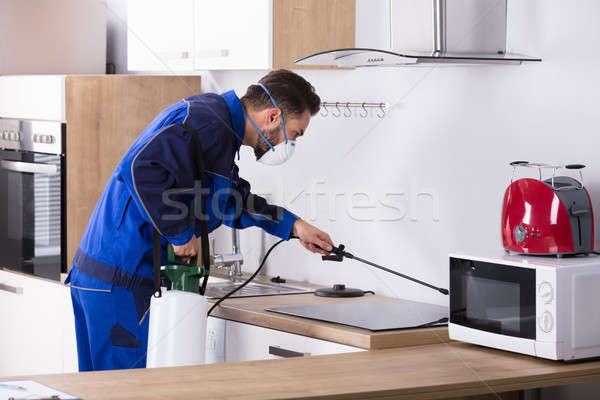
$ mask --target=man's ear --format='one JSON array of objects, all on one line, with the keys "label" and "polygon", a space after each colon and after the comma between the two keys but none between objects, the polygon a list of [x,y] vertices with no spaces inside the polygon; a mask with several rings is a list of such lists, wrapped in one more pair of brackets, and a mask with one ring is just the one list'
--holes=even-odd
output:
[{"label": "man's ear", "polygon": [[267,118],[269,126],[273,126],[278,124],[279,118],[279,117],[281,113],[280,109],[274,107],[267,110]]}]

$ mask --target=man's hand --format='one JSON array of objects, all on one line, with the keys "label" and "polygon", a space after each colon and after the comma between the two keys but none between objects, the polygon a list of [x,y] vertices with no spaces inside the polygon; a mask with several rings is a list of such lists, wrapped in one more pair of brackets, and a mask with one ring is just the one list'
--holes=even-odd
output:
[{"label": "man's hand", "polygon": [[301,244],[308,250],[315,253],[319,253],[324,255],[328,255],[332,249],[333,243],[329,235],[303,220],[297,219],[294,224],[292,230],[292,235],[297,236]]},{"label": "man's hand", "polygon": [[180,258],[183,262],[188,263],[190,262],[191,258],[195,257],[198,253],[198,249],[197,238],[193,235],[191,239],[185,244],[179,246],[173,245],[175,255]]}]

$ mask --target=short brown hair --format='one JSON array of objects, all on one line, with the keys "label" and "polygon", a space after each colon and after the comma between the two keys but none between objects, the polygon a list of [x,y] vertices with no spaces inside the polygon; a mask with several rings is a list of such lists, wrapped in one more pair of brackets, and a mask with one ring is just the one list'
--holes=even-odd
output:
[{"label": "short brown hair", "polygon": [[[301,76],[291,71],[283,69],[279,69],[270,72],[258,81],[264,85],[271,94],[284,115],[297,116],[308,110],[311,115],[315,115],[320,109],[320,97],[317,95],[313,86]],[[240,99],[245,107],[254,110],[262,110],[273,106],[269,97],[260,85],[255,84],[248,87],[246,94]]]}]

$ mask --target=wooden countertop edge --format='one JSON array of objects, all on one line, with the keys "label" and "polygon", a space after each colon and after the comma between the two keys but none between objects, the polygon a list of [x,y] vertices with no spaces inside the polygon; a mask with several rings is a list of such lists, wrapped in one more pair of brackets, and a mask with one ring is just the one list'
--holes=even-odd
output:
[{"label": "wooden countertop edge", "polygon": [[[244,310],[224,304],[214,310],[211,316],[237,322],[249,324],[314,338],[338,343],[370,350],[386,349],[400,347],[441,343],[450,341],[447,327],[436,327],[417,329],[408,329],[391,332],[372,332],[362,329],[343,326],[336,324],[318,321],[312,321],[308,322],[303,318],[272,313],[269,318],[265,318],[265,312],[258,312],[251,310]],[[278,325],[285,325],[285,329],[280,329]],[[281,324],[277,324],[277,320],[281,321]],[[414,334],[418,331],[418,335]]]},{"label": "wooden countertop edge", "polygon": [[[559,373],[553,374],[557,376],[531,380],[527,377],[517,382],[512,382],[502,383],[507,379],[500,379],[499,382],[488,381],[484,384],[471,387],[464,387],[459,390],[456,388],[448,388],[444,390],[430,391],[416,391],[413,393],[402,394],[402,398],[416,398],[411,396],[418,396],[419,399],[439,399],[448,397],[440,397],[438,396],[452,394],[453,397],[467,395],[478,395],[516,391],[555,386],[582,383],[596,381],[600,380],[600,370],[596,373],[592,374],[575,374],[562,377]],[[433,394],[436,397],[428,397]]]},{"label": "wooden countertop edge", "polygon": [[[600,381],[600,372],[593,374],[576,374],[554,378],[531,380],[502,384],[486,382],[486,385],[466,386],[462,384],[446,385],[441,385],[433,390],[406,389],[375,391],[368,391],[326,395],[304,396],[285,397],[285,399],[304,400],[363,400],[371,398],[380,400],[405,399],[432,400],[456,398],[461,398],[465,396],[473,396],[549,387]],[[77,392],[70,391],[58,384],[54,383],[52,379],[53,375],[42,375],[40,376],[32,376],[0,378],[1,381],[32,380],[44,384],[57,390],[62,390],[77,397]],[[155,399],[155,396],[147,397],[142,395],[136,398],[148,398]],[[270,362],[276,360],[263,360],[260,362]],[[177,385],[176,381],[168,384]],[[68,374],[74,376],[79,374]],[[84,372],[85,375],[91,372]]]},{"label": "wooden countertop edge", "polygon": [[[434,390],[427,391],[404,389],[400,393],[395,391],[363,393],[359,392],[341,396],[325,397],[329,400],[335,400],[364,399],[368,396],[379,400],[394,399],[407,399],[430,400],[445,399],[452,398],[468,396],[473,396],[533,389],[598,381],[600,380],[600,372],[596,374],[579,374],[568,376],[535,380],[528,380],[503,384],[486,382],[486,384],[469,387],[461,387],[461,384],[456,384],[454,388],[449,386]],[[298,398],[299,399],[314,400],[314,397]]]},{"label": "wooden countertop edge", "polygon": [[600,373],[594,374],[575,375],[566,377],[544,379],[505,384],[488,383],[474,386],[463,386],[462,384],[448,385],[440,385],[440,389],[427,391],[406,389],[395,390],[360,392],[356,392],[339,395],[311,397],[294,397],[293,400],[313,400],[317,399],[336,400],[361,400],[373,398],[379,400],[400,400],[404,399],[429,400],[460,398],[467,396],[490,395],[500,393],[541,388],[598,381],[600,378]]},{"label": "wooden countertop edge", "polygon": [[[139,398],[156,398],[157,393],[147,394],[146,390],[164,388],[164,396],[175,395],[174,387],[180,387],[180,398],[191,398],[190,394],[203,385],[208,385],[212,390],[204,396],[210,396],[223,385],[223,398],[231,398],[236,390],[254,394],[251,398],[260,398],[266,389],[257,377],[265,375],[270,379],[280,382],[284,386],[273,389],[278,394],[268,398],[307,399],[363,399],[367,398],[390,399],[435,399],[494,393],[587,382],[600,380],[600,362],[596,360],[568,363],[546,360],[460,343],[453,343],[376,351],[317,356],[295,359],[265,360],[249,362],[160,369],[91,372],[87,373],[5,378],[1,380],[18,380],[31,379],[71,394],[86,397],[101,398],[90,392],[105,387],[106,382],[116,382],[115,389],[125,384],[132,394],[137,393]],[[422,352],[426,354],[418,355],[417,370],[431,364],[432,371],[421,370],[431,378],[421,379],[412,386],[400,369],[395,372],[385,366],[401,365]],[[234,375],[243,371],[248,371],[235,383],[240,386],[233,389],[222,376],[226,369]],[[332,371],[331,382],[321,375],[315,375],[313,368]],[[341,377],[352,380],[346,373],[357,373],[357,383],[335,382]],[[453,371],[457,362],[462,372],[456,371],[456,377],[446,376],[445,365]],[[312,376],[317,377],[314,388],[304,382]],[[482,362],[486,363],[482,371],[476,372],[477,365]],[[396,373],[400,374],[397,389],[393,377]],[[435,384],[436,375],[448,382]],[[515,365],[514,370],[505,370],[502,365]],[[440,356],[440,362],[436,364],[435,353]],[[103,392],[102,397],[111,398],[108,392]],[[479,376],[485,376],[485,382],[479,381]],[[362,387],[360,381],[371,382]],[[144,386],[143,382],[154,382],[149,386]],[[139,387],[131,386],[132,382],[138,382]],[[252,392],[254,384],[259,392]],[[125,398],[121,393],[114,398]],[[428,385],[427,379],[431,379],[434,383]],[[333,367],[339,363],[341,370]],[[343,392],[348,385],[350,392]],[[378,390],[382,385],[388,388]]]},{"label": "wooden countertop edge", "polygon": [[[398,347],[415,346],[434,344],[446,343],[450,342],[448,330],[447,326],[442,326],[438,327],[433,327],[401,330],[395,333],[395,337],[383,335],[375,335],[371,336],[371,350],[377,350],[394,348]],[[402,338],[402,344],[397,343],[399,338]]]},{"label": "wooden countertop edge", "polygon": [[[257,310],[241,307],[235,303],[226,300],[213,310],[211,316],[228,320],[291,333],[369,350],[383,349],[450,342],[447,326],[375,332],[364,329],[336,324],[323,321],[313,320],[265,311],[264,309]],[[305,282],[288,280],[286,284],[314,289],[318,289],[324,286]],[[269,281],[271,277],[260,275],[255,278],[255,281]],[[219,271],[211,274],[216,277],[227,278]],[[293,298],[293,296],[307,296],[307,294],[289,294],[285,298]],[[209,299],[209,306],[217,300]],[[247,279],[249,274],[244,273],[243,279]]]},{"label": "wooden countertop edge", "polygon": [[[325,322],[269,312],[263,310],[259,311],[241,308],[225,301],[212,312],[211,316],[237,322],[249,324],[323,340],[329,341],[369,350],[387,349],[408,346],[415,346],[450,342],[447,326],[402,330],[374,332],[363,329]],[[301,281],[287,280],[286,284],[314,289],[321,288],[325,286]],[[211,271],[211,276],[227,279],[227,275],[221,270]],[[271,277],[259,274],[254,280],[269,282]],[[251,275],[245,272],[241,279],[246,279]],[[303,294],[293,294],[288,296],[302,296]],[[209,303],[215,303],[215,299],[209,299]]]}]

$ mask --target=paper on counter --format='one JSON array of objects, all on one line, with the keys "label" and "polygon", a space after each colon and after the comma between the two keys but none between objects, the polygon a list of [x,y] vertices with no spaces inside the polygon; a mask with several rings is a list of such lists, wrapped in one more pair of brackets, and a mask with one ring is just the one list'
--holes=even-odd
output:
[{"label": "paper on counter", "polygon": [[22,380],[20,381],[0,381],[0,400],[19,399],[35,400],[38,399],[48,399],[52,398],[57,399],[73,399],[77,400],[78,398],[63,392],[51,388],[34,381]]}]

